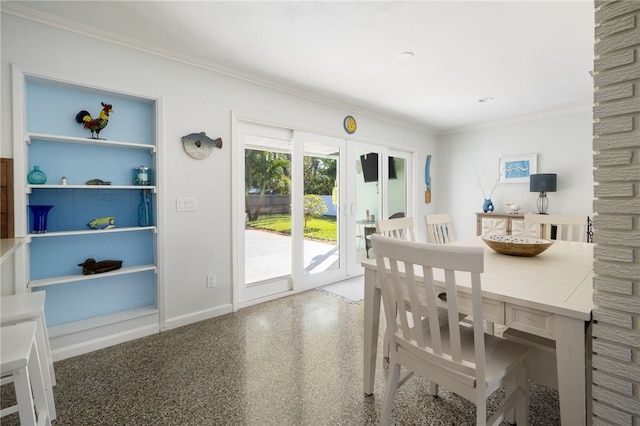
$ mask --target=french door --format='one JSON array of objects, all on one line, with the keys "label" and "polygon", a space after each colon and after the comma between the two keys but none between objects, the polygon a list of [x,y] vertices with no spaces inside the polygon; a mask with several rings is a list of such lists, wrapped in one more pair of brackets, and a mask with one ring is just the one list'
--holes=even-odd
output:
[{"label": "french door", "polygon": [[[366,258],[370,231],[376,218],[388,217],[390,212],[407,212],[408,154],[394,154],[395,159],[390,160],[390,150],[380,146],[359,144],[341,139],[244,121],[237,120],[234,130],[233,234],[234,306],[241,307],[280,297],[289,293],[301,291],[362,274],[361,261]],[[371,173],[378,174],[377,181]],[[393,194],[386,193],[393,188]]]},{"label": "french door", "polygon": [[410,216],[412,211],[410,194],[411,158],[411,152],[390,149],[377,145],[348,142],[348,164],[354,167],[347,167],[347,179],[349,184],[348,215],[350,236],[349,240],[355,242],[350,251],[347,273],[352,276],[362,274],[361,262],[371,257],[371,236],[375,231],[375,221],[379,219],[387,219],[391,217]]}]

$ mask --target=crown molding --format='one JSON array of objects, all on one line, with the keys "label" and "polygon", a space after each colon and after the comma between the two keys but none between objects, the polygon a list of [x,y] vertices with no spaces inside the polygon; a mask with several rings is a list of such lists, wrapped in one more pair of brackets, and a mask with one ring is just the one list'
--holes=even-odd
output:
[{"label": "crown molding", "polygon": [[452,134],[457,134],[470,132],[490,128],[499,127],[511,124],[521,123],[543,119],[567,115],[580,112],[591,111],[593,110],[593,104],[573,104],[561,108],[544,110],[526,114],[510,118],[504,120],[500,120],[474,125],[438,132],[436,136],[444,136]]}]

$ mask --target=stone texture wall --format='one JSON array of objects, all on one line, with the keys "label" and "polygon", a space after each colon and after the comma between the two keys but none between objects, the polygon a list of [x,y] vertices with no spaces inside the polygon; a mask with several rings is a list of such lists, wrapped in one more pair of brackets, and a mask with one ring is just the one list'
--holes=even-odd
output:
[{"label": "stone texture wall", "polygon": [[621,425],[640,426],[640,1],[607,1],[595,0],[595,46],[594,85],[595,89],[594,130],[595,202],[595,255],[593,347],[593,425]]}]

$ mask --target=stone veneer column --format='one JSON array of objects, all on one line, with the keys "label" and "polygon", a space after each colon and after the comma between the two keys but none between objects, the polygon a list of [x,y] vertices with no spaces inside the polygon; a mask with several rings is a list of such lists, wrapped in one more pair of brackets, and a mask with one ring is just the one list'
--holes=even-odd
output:
[{"label": "stone veneer column", "polygon": [[592,396],[594,425],[619,425],[640,426],[640,1],[609,1],[595,0],[595,52],[594,79],[595,95],[593,139],[595,175],[594,201],[595,223],[595,255],[593,347],[593,379]]}]

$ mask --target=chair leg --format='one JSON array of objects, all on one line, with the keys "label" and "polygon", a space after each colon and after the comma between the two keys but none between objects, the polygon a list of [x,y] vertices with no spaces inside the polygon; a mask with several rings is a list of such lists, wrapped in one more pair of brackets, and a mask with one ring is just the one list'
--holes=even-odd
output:
[{"label": "chair leg", "polygon": [[484,401],[476,401],[476,411],[477,409],[476,418],[476,425],[479,426],[486,426],[487,424],[487,414],[486,399],[485,397]]},{"label": "chair leg", "polygon": [[18,408],[20,423],[24,425],[36,425],[36,416],[33,410],[34,403],[31,391],[29,373],[28,368],[21,368],[18,370],[13,372],[13,378],[14,386]]},{"label": "chair leg", "polygon": [[438,384],[433,381],[430,381],[429,384],[428,393],[433,396],[438,396],[439,386]]},{"label": "chair leg", "polygon": [[389,358],[390,346],[390,328],[386,327],[384,335],[383,346],[383,357],[385,358]]},{"label": "chair leg", "polygon": [[[42,370],[40,368],[40,360],[37,345],[33,345],[31,353],[28,362],[28,367],[30,371],[31,386],[33,394],[33,398],[38,419],[38,425],[51,425],[51,416],[47,392],[51,392],[51,388],[45,390],[45,381]],[[50,400],[53,401],[52,393]]]},{"label": "chair leg", "polygon": [[401,366],[396,362],[393,355],[390,364],[390,371],[382,409],[380,424],[384,426],[390,425],[391,412],[393,407],[395,396],[398,386],[400,376]]},{"label": "chair leg", "polygon": [[522,368],[517,375],[516,380],[516,384],[518,388],[522,389],[523,395],[516,404],[516,423],[523,426],[528,424],[529,412],[529,398],[528,381],[526,373],[526,368]]},{"label": "chair leg", "polygon": [[[518,383],[515,377],[510,378],[512,379],[506,381],[505,386],[505,397],[508,398],[511,394],[517,390]],[[512,424],[516,423],[516,413],[520,408],[519,403],[516,403],[513,408],[508,410],[505,416],[505,421]]]}]

